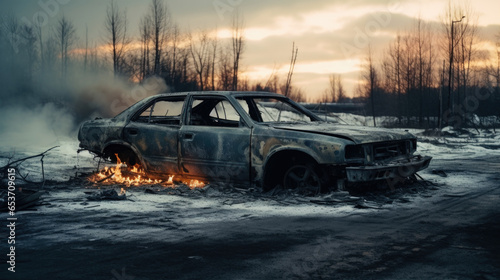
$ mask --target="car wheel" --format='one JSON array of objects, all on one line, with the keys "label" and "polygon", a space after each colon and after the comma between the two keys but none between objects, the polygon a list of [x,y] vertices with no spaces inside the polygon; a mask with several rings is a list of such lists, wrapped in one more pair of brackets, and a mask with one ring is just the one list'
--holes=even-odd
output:
[{"label": "car wheel", "polygon": [[118,153],[118,157],[120,158],[121,162],[126,164],[127,166],[127,168],[131,168],[138,164],[140,165],[140,163],[136,155],[131,151],[123,151]]},{"label": "car wheel", "polygon": [[317,194],[321,192],[322,185],[322,181],[316,170],[315,165],[308,163],[297,163],[299,164],[294,164],[288,168],[284,174],[283,181],[283,187],[286,189],[296,189],[302,193],[309,194]]}]

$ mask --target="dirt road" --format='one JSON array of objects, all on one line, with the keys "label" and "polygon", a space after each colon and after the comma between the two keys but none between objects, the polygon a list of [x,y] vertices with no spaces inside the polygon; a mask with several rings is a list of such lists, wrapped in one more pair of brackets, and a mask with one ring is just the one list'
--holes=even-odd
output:
[{"label": "dirt road", "polygon": [[[8,272],[6,263],[7,239],[0,244],[2,263],[0,267],[0,279],[114,279],[118,280],[159,279],[500,279],[500,206],[500,161],[496,154],[488,155],[484,153],[457,161],[435,158],[429,169],[420,174],[438,186],[416,187],[363,197],[372,208],[359,209],[359,200],[322,205],[310,202],[311,198],[301,197],[271,197],[255,196],[248,192],[230,192],[215,188],[177,195],[166,195],[147,193],[140,189],[128,191],[129,201],[87,201],[84,187],[60,185],[48,186],[49,192],[44,198],[50,205],[39,207],[38,211],[19,212],[16,230],[16,273]],[[433,174],[432,169],[443,170],[449,177]],[[1,213],[0,220],[6,222],[6,214]]]}]

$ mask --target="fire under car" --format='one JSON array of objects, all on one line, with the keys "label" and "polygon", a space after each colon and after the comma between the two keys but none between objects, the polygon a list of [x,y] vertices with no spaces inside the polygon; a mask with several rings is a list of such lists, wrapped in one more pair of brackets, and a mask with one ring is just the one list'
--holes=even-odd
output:
[{"label": "fire under car", "polygon": [[87,121],[81,125],[78,136],[80,147],[108,160],[115,161],[119,158],[129,166],[140,165],[149,176],[162,178],[173,175],[182,178],[260,187],[265,191],[277,187],[292,189],[299,188],[321,190],[344,187],[354,184],[407,178],[428,167],[432,157],[416,155],[417,143],[416,137],[407,132],[379,128],[350,126],[324,120],[293,101],[279,94],[263,92],[187,92],[155,95],[141,100],[113,118]]}]

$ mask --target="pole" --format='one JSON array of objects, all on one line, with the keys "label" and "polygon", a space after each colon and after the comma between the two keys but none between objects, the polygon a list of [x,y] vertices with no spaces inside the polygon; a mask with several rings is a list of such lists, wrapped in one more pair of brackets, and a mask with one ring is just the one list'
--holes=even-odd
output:
[{"label": "pole", "polygon": [[449,105],[449,110],[451,110],[451,113],[454,113],[454,104],[452,96],[452,88],[453,84],[452,79],[453,62],[454,48],[455,43],[454,40],[454,24],[462,21],[465,17],[466,16],[462,16],[462,18],[458,21],[452,21],[451,26],[451,46],[450,59],[449,72],[448,91],[448,95],[449,101],[448,99]]},{"label": "pole", "polygon": [[454,21],[452,21],[451,28],[451,47],[450,54],[449,69],[448,94],[448,108],[453,114],[454,108],[453,109],[452,95],[452,72],[453,62],[454,42]]},{"label": "pole", "polygon": [[438,126],[440,132],[442,128],[442,123],[443,105],[443,91],[444,85],[445,67],[445,61],[443,58],[443,65],[442,76],[441,74],[442,79],[439,94],[439,109],[438,122]]}]

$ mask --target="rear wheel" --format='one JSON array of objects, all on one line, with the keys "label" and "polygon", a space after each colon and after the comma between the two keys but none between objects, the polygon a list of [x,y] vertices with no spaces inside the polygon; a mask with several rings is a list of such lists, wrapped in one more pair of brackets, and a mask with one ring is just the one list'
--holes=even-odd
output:
[{"label": "rear wheel", "polygon": [[116,148],[112,150],[109,150],[106,152],[104,157],[109,159],[112,163],[117,163],[119,157],[120,162],[125,163],[129,169],[136,165],[140,165],[140,162],[138,158],[135,153],[131,150],[126,148],[121,149]]},{"label": "rear wheel", "polygon": [[122,161],[123,162],[127,164],[127,167],[131,168],[139,164],[139,161],[137,157],[134,152],[129,151],[127,151],[120,154],[119,155]]}]

